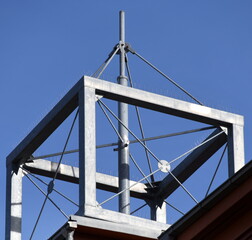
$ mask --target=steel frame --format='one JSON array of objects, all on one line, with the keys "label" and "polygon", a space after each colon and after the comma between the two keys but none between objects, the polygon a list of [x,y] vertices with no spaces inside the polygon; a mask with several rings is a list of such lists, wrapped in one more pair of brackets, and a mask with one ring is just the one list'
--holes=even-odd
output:
[{"label": "steel frame", "polygon": [[147,185],[143,184],[139,184],[129,191],[131,196],[147,200],[150,204],[152,215],[152,219],[160,222],[140,218],[117,212],[112,211],[97,207],[96,198],[96,188],[114,192],[118,192],[118,179],[112,176],[96,173],[95,105],[97,100],[97,95],[120,102],[126,103],[191,120],[216,126],[217,128],[208,138],[225,129],[225,134],[224,132],[218,136],[189,154],[172,172],[175,176],[179,177],[181,182],[185,181],[189,177],[221,147],[227,142],[228,144],[228,164],[229,176],[231,176],[244,166],[244,142],[243,129],[244,121],[242,116],[187,102],[116,84],[95,78],[84,76],[71,89],[41,121],[23,140],[8,156],[6,163],[7,168],[6,207],[6,239],[17,240],[21,239],[22,207],[22,172],[20,168],[21,165],[34,173],[45,176],[52,176],[53,172],[52,162],[45,160],[34,160],[34,163],[30,163],[29,160],[33,153],[57,128],[78,106],[79,108],[79,169],[73,168],[78,174],[72,175],[73,167],[62,165],[57,178],[71,182],[79,183],[79,208],[78,215],[83,216],[91,217],[114,222],[120,222],[137,225],[146,228],[155,228],[160,230],[164,230],[169,226],[165,222],[165,207],[160,208],[164,200],[179,186],[170,175],[163,179],[159,185],[157,193],[150,193],[146,191]]}]

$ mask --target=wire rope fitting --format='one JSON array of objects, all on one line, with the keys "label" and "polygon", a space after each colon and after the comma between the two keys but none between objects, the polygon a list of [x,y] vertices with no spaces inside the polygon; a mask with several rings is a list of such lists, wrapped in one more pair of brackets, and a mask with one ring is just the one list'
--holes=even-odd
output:
[{"label": "wire rope fitting", "polygon": [[48,184],[47,193],[48,195],[51,194],[52,190],[53,192],[54,186],[54,181],[53,180],[49,182],[51,183]]},{"label": "wire rope fitting", "polygon": [[121,48],[125,48],[124,49],[126,53],[131,52],[133,54],[137,53],[136,52],[131,46],[129,43],[120,41],[119,42],[117,45],[116,44],[109,56],[111,56],[113,52],[114,51],[118,48],[119,48],[119,52],[118,50],[117,55],[119,55],[121,51]]},{"label": "wire rope fitting", "polygon": [[131,52],[133,54],[137,53],[136,52],[131,46],[129,43],[125,43],[125,49],[126,53],[129,52]]},{"label": "wire rope fitting", "polygon": [[[114,151],[118,151],[119,149],[123,149],[129,146],[130,142],[129,140],[125,140],[121,143],[123,144],[119,147],[112,150]],[[121,141],[118,142],[118,143],[119,144]]]},{"label": "wire rope fitting", "polygon": [[124,49],[126,52],[126,43],[122,41],[118,41],[120,42],[114,47],[114,49],[119,48],[119,51],[115,54],[120,55],[121,53],[121,49]]},{"label": "wire rope fitting", "polygon": [[170,172],[171,168],[170,164],[165,160],[160,160],[158,163],[158,167],[160,170],[161,171],[165,173],[166,173]]}]

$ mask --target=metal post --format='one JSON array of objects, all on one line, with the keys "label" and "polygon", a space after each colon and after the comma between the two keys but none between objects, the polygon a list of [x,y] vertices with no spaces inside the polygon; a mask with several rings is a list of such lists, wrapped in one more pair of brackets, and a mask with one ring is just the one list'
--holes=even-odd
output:
[{"label": "metal post", "polygon": [[79,210],[78,214],[83,216],[85,212],[85,207],[90,206],[96,206],[96,153],[95,130],[95,89],[86,87],[83,88],[85,89],[81,89],[79,93]]},{"label": "metal post", "polygon": [[8,240],[21,240],[21,232],[22,204],[22,172],[19,168],[15,171],[14,172],[13,165],[11,164],[7,166],[6,181],[6,226],[5,239]]},{"label": "metal post", "polygon": [[244,131],[243,126],[236,125],[232,125],[232,126],[228,128],[228,164],[229,178],[245,165],[244,146]]},{"label": "metal post", "polygon": [[[119,191],[129,188],[129,156],[128,135],[128,131],[123,125],[119,123],[119,133],[123,140],[122,143],[119,139],[118,150],[119,148],[118,157],[118,161],[119,183]],[[126,86],[128,85],[128,81],[125,75],[125,13],[122,11],[120,11],[120,75],[118,79],[119,84]],[[130,192],[131,191],[127,190],[119,195],[119,211],[123,213],[130,214]],[[124,103],[119,102],[118,106],[118,110],[119,118],[127,128],[128,126],[128,105]]]},{"label": "metal post", "polygon": [[151,201],[153,202],[148,203],[150,207],[151,219],[152,220],[159,222],[165,223],[167,222],[166,217],[166,204],[167,203],[163,202],[161,207],[157,205],[155,201]]}]

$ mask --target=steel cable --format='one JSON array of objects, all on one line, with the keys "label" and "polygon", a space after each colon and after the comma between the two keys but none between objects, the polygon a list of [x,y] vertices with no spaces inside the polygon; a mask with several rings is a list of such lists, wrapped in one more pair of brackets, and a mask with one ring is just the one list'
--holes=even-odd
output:
[{"label": "steel cable", "polygon": [[[131,153],[129,153],[129,155],[134,164],[139,171],[142,175],[144,178],[146,176],[137,163],[133,157]],[[146,179],[149,184],[152,188],[154,188],[152,184],[148,179],[149,178]]]},{"label": "steel cable", "polygon": [[171,204],[169,203],[165,200],[164,202],[169,206],[178,212],[183,215],[184,215],[186,214],[182,212],[182,211],[175,207]]},{"label": "steel cable", "polygon": [[184,153],[176,158],[170,161],[169,164],[170,164],[178,160],[184,156],[195,150],[208,142],[212,140],[223,133],[225,132],[223,131],[220,132],[212,137],[208,139],[200,144]]},{"label": "steel cable", "polygon": [[[136,105],[135,108],[140,129],[141,135],[143,140],[145,137],[145,136],[142,123],[140,114],[139,109]],[[129,67],[127,54],[125,54],[125,59],[126,67],[130,83],[130,85],[133,89],[133,81],[131,75],[131,73]],[[147,151],[145,147],[145,152],[150,173],[153,171],[152,168],[150,159],[148,151]],[[155,180],[153,174],[151,177],[151,181],[154,182]],[[143,145],[144,143],[146,147],[147,146],[146,141],[143,141]]]},{"label": "steel cable", "polygon": [[[102,110],[105,115],[107,119],[111,125],[113,129],[116,133],[118,137],[121,141],[122,143],[123,141],[122,136],[120,134],[117,130],[112,121],[103,107],[99,101],[98,104]],[[136,162],[131,153],[129,153],[129,155],[135,165],[140,172],[143,176],[144,177],[146,176],[143,172],[139,166]],[[149,180],[147,178],[147,180],[151,187],[153,187],[153,186]]]},{"label": "steel cable", "polygon": [[[24,174],[31,183],[33,183],[36,188],[45,196],[46,196],[46,193],[32,180],[27,174],[26,172],[25,174],[23,170],[23,172]],[[48,198],[49,202],[50,200],[52,204],[68,219],[69,218],[67,214],[61,209],[59,207],[49,196]]]},{"label": "steel cable", "polygon": [[223,151],[217,166],[212,178],[206,193],[205,196],[206,198],[209,192],[211,187],[216,175],[218,170],[223,158],[227,148],[227,143]]},{"label": "steel cable", "polygon": [[32,232],[30,238],[30,240],[31,240],[33,236],[39,221],[43,211],[48,198],[54,187],[54,182],[57,176],[61,162],[63,158],[64,152],[66,148],[72,132],[73,128],[79,112],[79,109],[78,109],[75,116],[72,124],[63,149],[62,154],[60,158],[60,160],[56,169],[54,177],[51,181],[48,186],[48,190],[44,201],[40,211],[37,219]]},{"label": "steel cable", "polygon": [[115,50],[108,60],[105,64],[100,72],[97,77],[98,78],[100,78],[101,75],[107,67],[115,55],[119,50],[119,46],[117,46]]},{"label": "steel cable", "polygon": [[184,190],[192,199],[197,205],[199,203],[194,197],[186,188],[177,178],[170,170],[169,172],[171,175],[178,183]]},{"label": "steel cable", "polygon": [[[25,172],[30,175],[45,185],[48,186],[48,184],[38,177],[33,174],[25,168],[24,169],[21,165],[20,167],[23,171],[27,171]],[[54,191],[61,196],[76,206],[79,207],[79,205],[69,198],[62,193],[55,189],[52,190]]]},{"label": "steel cable", "polygon": [[130,215],[134,215],[133,214],[141,209],[147,205],[147,203],[144,204],[136,209],[130,213]]},{"label": "steel cable", "polygon": [[[141,139],[139,140],[142,141],[147,141],[158,140],[164,138],[172,137],[196,132],[208,130],[216,128],[215,126],[212,126],[208,127],[200,128],[196,129],[188,130],[180,132],[173,133],[161,135],[153,137],[149,137]],[[63,152],[60,152],[51,154],[37,156],[30,159],[33,160],[39,159],[52,157],[56,156],[60,156],[62,153]],[[96,146],[97,149],[107,147],[117,146],[119,144],[117,143],[107,143],[109,144],[104,144]],[[79,151],[79,149],[76,149],[72,150],[66,151],[65,150],[64,155],[67,154],[75,153]],[[129,140],[130,145],[131,144],[138,143],[138,141],[136,140]]]},{"label": "steel cable", "polygon": [[144,145],[142,141],[126,126],[125,125],[110,109],[110,108],[99,99],[98,102],[100,102],[110,113],[115,119],[121,123],[138,142],[146,149],[147,149],[148,153],[149,152],[159,163],[160,161],[150,149]]},{"label": "steel cable", "polygon": [[[107,67],[115,55],[117,53],[119,49],[119,45],[118,45],[114,48],[115,50],[110,53],[108,58],[105,61],[96,71],[91,77],[93,77],[99,78],[104,71]],[[97,73],[99,75],[96,77]]]},{"label": "steel cable", "polygon": [[133,187],[139,183],[140,183],[145,180],[152,175],[158,172],[159,171],[161,170],[159,169],[158,169],[153,172],[149,174],[145,177],[143,178],[131,185],[127,188],[126,188],[114,195],[107,199],[101,203],[97,205],[97,207],[101,206],[107,202],[111,200],[119,195]]},{"label": "steel cable", "polygon": [[168,80],[172,83],[182,91],[196,102],[201,105],[203,105],[203,103],[202,103],[194,97],[191,94],[178,84],[172,79],[165,74],[156,67],[135,51],[133,49],[129,48],[128,49],[131,53],[136,55],[138,57],[143,61],[146,63],[155,70]]}]

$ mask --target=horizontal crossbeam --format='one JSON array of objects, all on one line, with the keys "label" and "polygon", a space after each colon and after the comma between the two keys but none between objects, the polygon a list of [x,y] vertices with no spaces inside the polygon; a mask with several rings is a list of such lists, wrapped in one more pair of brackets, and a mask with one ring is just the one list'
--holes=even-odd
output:
[{"label": "horizontal crossbeam", "polygon": [[235,124],[243,126],[244,122],[243,116],[227,112],[196,104],[160,95],[136,89],[105,81],[90,77],[84,76],[83,79],[85,87],[88,87],[96,89],[96,93],[103,96],[103,97],[122,102],[161,112],[180,117],[204,123],[212,125],[220,126],[229,126]]},{"label": "horizontal crossbeam", "polygon": [[[38,159],[31,163],[26,163],[23,167],[28,170],[32,173],[48,177],[54,177],[56,168],[57,168],[57,163],[42,159]],[[118,177],[100,173],[96,173],[96,185],[97,189],[99,189],[111,192],[117,193],[119,188],[118,183]],[[75,167],[69,165],[61,164],[59,168],[59,171],[57,175],[57,179],[69,182],[79,184],[79,168]],[[142,183],[138,183],[130,189],[131,196],[136,198],[143,199],[148,199],[152,197],[147,191],[147,186]],[[130,180],[130,185],[132,185],[136,182]]]}]

